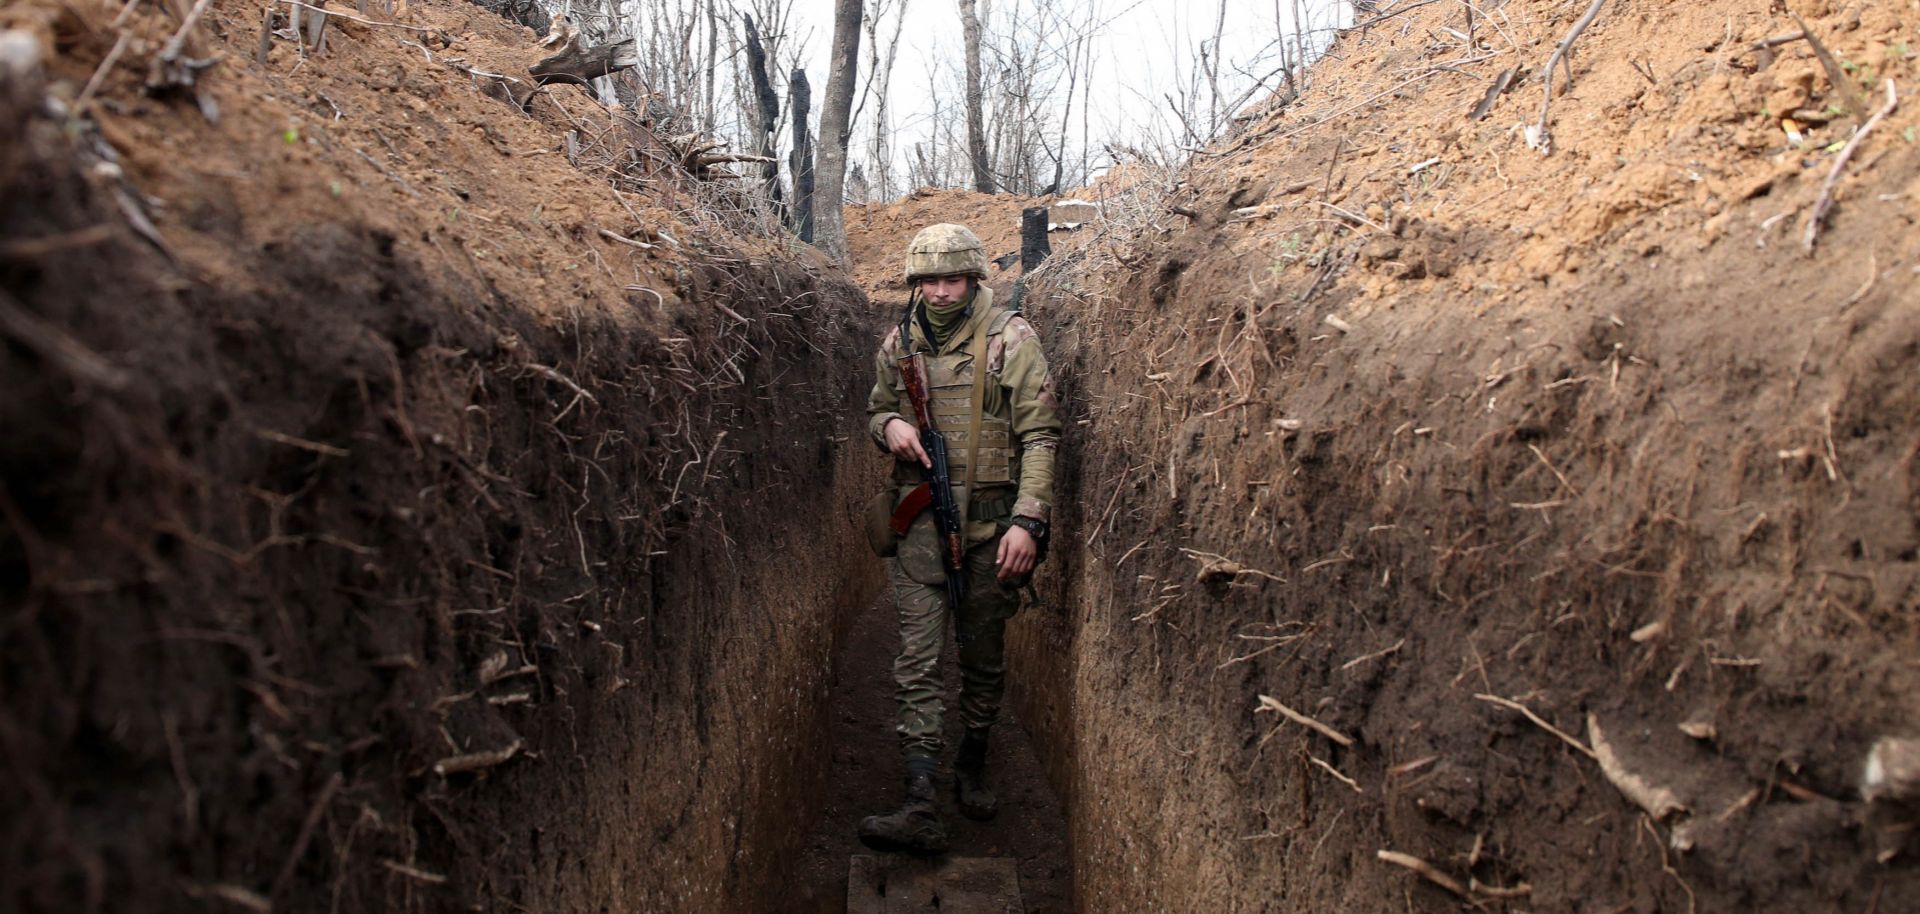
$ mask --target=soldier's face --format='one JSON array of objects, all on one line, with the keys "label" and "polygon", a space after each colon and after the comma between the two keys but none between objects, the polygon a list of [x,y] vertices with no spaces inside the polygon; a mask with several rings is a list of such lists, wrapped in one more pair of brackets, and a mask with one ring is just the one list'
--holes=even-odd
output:
[{"label": "soldier's face", "polygon": [[964,275],[953,275],[922,279],[920,285],[920,290],[923,297],[936,306],[948,306],[964,300],[968,293],[968,277]]}]

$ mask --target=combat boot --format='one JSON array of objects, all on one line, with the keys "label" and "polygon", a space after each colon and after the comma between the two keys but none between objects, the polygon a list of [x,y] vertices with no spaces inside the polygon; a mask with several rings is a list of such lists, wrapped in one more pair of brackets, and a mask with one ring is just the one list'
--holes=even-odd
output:
[{"label": "combat boot", "polygon": [[997,799],[986,780],[987,729],[968,729],[958,748],[955,761],[955,790],[958,808],[966,816],[977,821],[990,821],[997,813]]},{"label": "combat boot", "polygon": [[910,765],[907,780],[907,796],[902,806],[891,814],[866,817],[860,824],[857,833],[861,842],[872,849],[885,852],[900,852],[922,855],[939,855],[948,849],[948,834],[938,815],[931,768]]}]

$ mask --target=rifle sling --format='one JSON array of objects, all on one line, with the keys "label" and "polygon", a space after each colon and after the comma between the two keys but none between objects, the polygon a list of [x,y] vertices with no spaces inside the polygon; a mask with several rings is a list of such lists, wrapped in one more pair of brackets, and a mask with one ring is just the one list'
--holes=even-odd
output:
[{"label": "rifle sling", "polygon": [[[971,346],[972,352],[974,380],[970,403],[970,422],[967,440],[967,462],[964,477],[964,491],[970,505],[974,495],[974,481],[983,423],[984,402],[987,374],[988,331],[994,316],[990,308],[979,316]],[[971,514],[970,510],[962,508],[963,516]]]}]

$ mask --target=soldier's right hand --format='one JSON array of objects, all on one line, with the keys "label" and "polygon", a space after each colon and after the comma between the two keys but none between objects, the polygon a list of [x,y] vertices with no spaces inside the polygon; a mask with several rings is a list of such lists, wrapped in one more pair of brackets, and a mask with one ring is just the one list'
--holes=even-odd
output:
[{"label": "soldier's right hand", "polygon": [[932,462],[920,443],[918,431],[903,419],[895,418],[887,423],[884,429],[888,449],[898,460],[906,462],[916,462],[924,467],[931,468]]}]

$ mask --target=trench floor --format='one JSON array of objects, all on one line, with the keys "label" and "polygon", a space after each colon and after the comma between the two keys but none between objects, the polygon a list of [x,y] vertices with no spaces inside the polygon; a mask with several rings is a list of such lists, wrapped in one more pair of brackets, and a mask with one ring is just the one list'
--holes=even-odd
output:
[{"label": "trench floor", "polygon": [[[851,857],[876,853],[859,844],[854,832],[861,817],[895,808],[903,797],[903,775],[894,727],[895,710],[891,666],[898,647],[898,629],[891,600],[884,597],[853,620],[836,656],[830,723],[833,766],[823,811],[807,839],[799,871],[796,911],[836,914],[847,911],[847,880]],[[1061,807],[1044,776],[1027,734],[1008,708],[1003,708],[990,745],[989,766],[1001,806],[994,822],[980,823],[964,818],[953,808],[950,772],[944,772],[940,786],[943,818],[952,836],[952,857],[1006,857],[1016,861],[1021,899],[1027,914],[1069,914],[1073,909],[1065,823]],[[950,630],[942,668],[948,691],[946,722],[950,754],[960,735],[953,711],[959,680]]]}]

